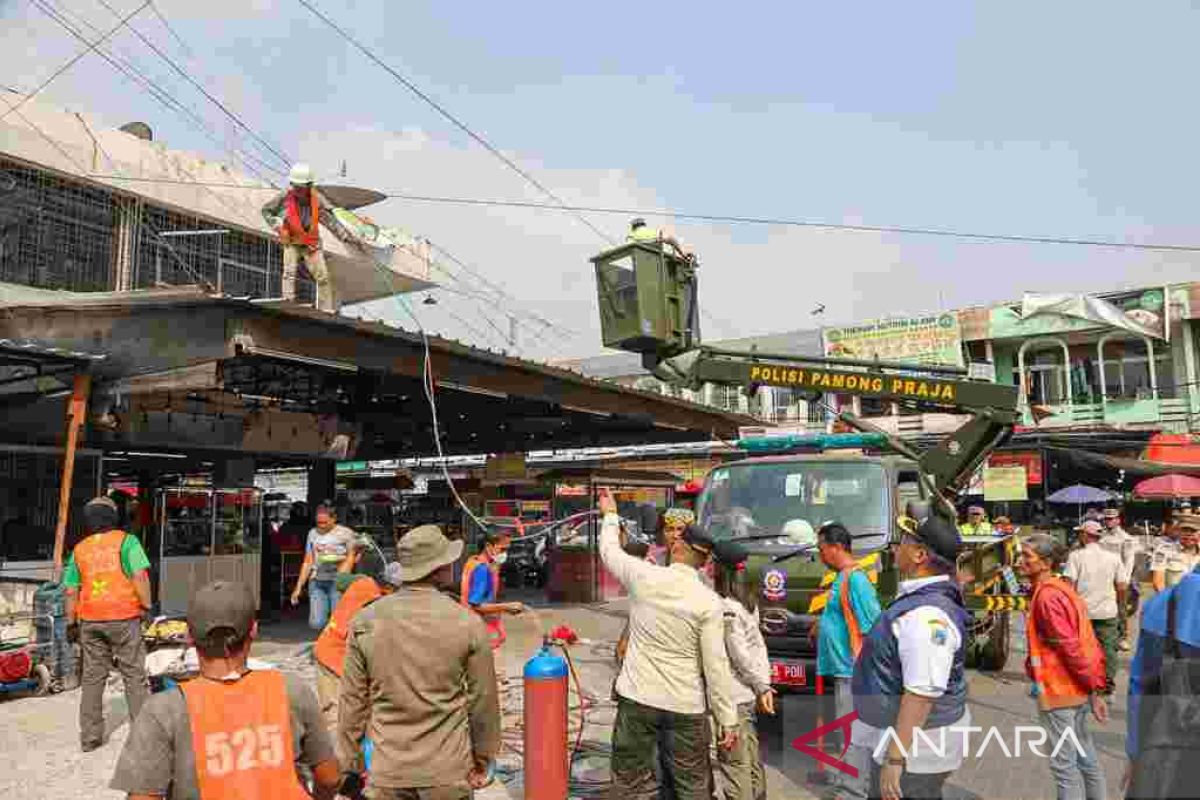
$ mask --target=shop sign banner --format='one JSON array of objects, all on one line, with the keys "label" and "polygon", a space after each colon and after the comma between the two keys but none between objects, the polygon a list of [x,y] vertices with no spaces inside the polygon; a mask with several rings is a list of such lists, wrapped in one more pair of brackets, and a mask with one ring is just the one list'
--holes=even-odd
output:
[{"label": "shop sign banner", "polygon": [[1024,466],[1014,466],[988,467],[984,469],[983,479],[984,489],[983,493],[985,501],[1024,501],[1028,499],[1026,474]]},{"label": "shop sign banner", "polygon": [[992,467],[1014,466],[1021,465],[1025,470],[1028,485],[1042,485],[1042,463],[1041,454],[1037,452],[1002,452],[992,454],[988,459],[987,466]]},{"label": "shop sign banner", "polygon": [[826,357],[873,359],[957,366],[964,366],[958,317],[956,312],[875,320],[856,325],[823,329],[822,335]]}]

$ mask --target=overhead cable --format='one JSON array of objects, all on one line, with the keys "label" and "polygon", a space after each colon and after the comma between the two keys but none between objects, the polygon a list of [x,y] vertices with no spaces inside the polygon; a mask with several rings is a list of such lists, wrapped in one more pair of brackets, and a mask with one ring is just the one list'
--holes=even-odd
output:
[{"label": "overhead cable", "polygon": [[117,25],[92,42],[85,41],[86,47],[62,65],[33,90],[24,94],[19,102],[0,115],[0,121],[23,105],[46,88],[56,79],[73,66],[81,59],[126,26],[137,15],[150,4],[150,0],[146,0],[141,5],[120,19]]},{"label": "overhead cable", "polygon": [[472,139],[544,195],[554,201],[555,205],[562,210],[570,212],[602,240],[615,244],[615,240],[596,226],[579,211],[565,202],[555,193],[453,114],[436,100],[388,64],[307,0],[297,0],[301,4],[370,60],[385,71],[449,122]]},{"label": "overhead cable", "polygon": [[[880,225],[851,224],[789,218],[697,213],[664,209],[643,209],[623,207],[571,205],[566,207],[540,202],[415,194],[393,192],[384,194],[385,198],[416,202],[468,206],[588,212],[586,213],[666,218],[725,224],[745,224],[844,231],[926,236],[998,242],[1079,246],[1102,248],[1195,253],[1200,251],[1200,244],[1181,244],[1121,241],[1060,236],[1046,236],[977,232],[938,228]],[[191,183],[187,181],[94,174],[87,177],[138,182]],[[232,183],[213,183],[208,185],[232,188],[265,191],[265,188]]]},{"label": "overhead cable", "polygon": [[[188,72],[180,66],[135,27],[130,24],[129,29],[149,48],[215,106],[236,125],[248,134],[265,149],[279,159],[286,166],[290,166],[293,160],[259,135],[252,129],[237,115],[233,112],[219,99],[213,95],[198,81]],[[106,0],[97,1],[115,15],[119,16],[119,12]]]},{"label": "overhead cable", "polygon": [[[270,179],[252,165],[251,160],[269,171],[282,174],[283,170],[268,164],[250,153],[242,153],[220,142],[207,123],[190,108],[181,102],[170,92],[161,87],[132,63],[123,61],[117,57],[115,51],[109,53],[97,45],[95,52],[134,84],[155,99],[169,111],[181,114],[189,120],[189,124],[194,130],[198,130],[217,145],[242,163],[245,168],[267,183],[271,183]],[[49,3],[42,0],[32,0],[37,7],[74,37],[87,43],[85,36],[66,19],[66,11],[59,12]],[[216,184],[207,184],[194,180],[168,179],[160,182],[169,184],[196,185],[217,189]],[[132,176],[112,175],[113,180],[138,180]],[[96,31],[95,26],[80,17],[79,21]]]}]

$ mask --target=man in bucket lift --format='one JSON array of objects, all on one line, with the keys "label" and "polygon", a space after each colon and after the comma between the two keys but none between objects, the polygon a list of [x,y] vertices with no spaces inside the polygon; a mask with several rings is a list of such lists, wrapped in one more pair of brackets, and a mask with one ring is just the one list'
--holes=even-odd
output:
[{"label": "man in bucket lift", "polygon": [[302,260],[316,285],[316,306],[320,310],[336,314],[337,306],[335,289],[320,243],[320,224],[324,224],[343,242],[359,246],[358,240],[342,224],[333,213],[333,206],[315,186],[312,170],[307,164],[300,163],[293,166],[289,174],[290,187],[262,207],[262,214],[268,225],[277,231],[283,254],[282,299],[289,301],[295,301],[297,268]]}]

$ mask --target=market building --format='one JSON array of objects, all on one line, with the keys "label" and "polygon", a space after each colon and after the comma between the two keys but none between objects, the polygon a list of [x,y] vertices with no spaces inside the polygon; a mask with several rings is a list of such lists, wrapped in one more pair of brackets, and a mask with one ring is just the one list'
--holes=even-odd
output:
[{"label": "market building", "polygon": [[[151,556],[155,595],[164,612],[179,611],[194,586],[217,577],[242,579],[262,590],[263,603],[278,600],[287,578],[287,560],[272,549],[273,519],[284,517],[291,500],[336,501],[384,546],[391,541],[400,483],[337,486],[339,461],[437,457],[439,466],[414,478],[463,480],[463,500],[484,514],[486,501],[466,476],[441,469],[447,459],[486,453],[515,462],[527,451],[732,438],[752,418],[585,378],[580,374],[385,324],[311,309],[312,285],[302,286],[295,303],[279,300],[283,257],[259,207],[277,190],[228,166],[163,147],[140,122],[115,130],[8,92],[0,96],[10,111],[0,122],[0,362],[0,487],[0,580],[44,581],[79,537],[81,505],[100,491],[115,491],[124,503],[122,524],[141,538]],[[429,247],[415,237],[364,251],[325,235],[321,239],[341,300],[350,304],[430,287]],[[341,209],[359,208],[382,196],[367,190],[321,184],[322,191]],[[474,534],[456,500],[435,510],[452,535]]]}]

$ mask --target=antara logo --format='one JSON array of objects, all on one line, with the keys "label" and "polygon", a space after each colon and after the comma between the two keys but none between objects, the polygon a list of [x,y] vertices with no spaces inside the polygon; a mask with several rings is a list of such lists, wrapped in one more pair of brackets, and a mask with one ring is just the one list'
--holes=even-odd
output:
[{"label": "antara logo", "polygon": [[[913,740],[906,749],[893,728],[886,728],[872,754],[878,761],[893,743],[905,759],[922,754],[930,754],[945,758],[949,747],[957,738],[965,757],[981,758],[993,744],[1007,759],[1022,758],[1024,754],[1023,744],[1034,755],[1041,758],[1055,758],[1068,744],[1073,747],[1080,758],[1085,758],[1085,752],[1073,728],[1065,728],[1049,754],[1043,749],[1048,745],[1049,733],[1041,726],[1016,726],[1013,730],[1012,747],[998,728],[993,726],[986,729],[976,726],[955,726],[951,725],[928,732],[920,729],[914,731]],[[842,760],[846,751],[846,744],[837,758],[810,744],[835,731],[841,731],[843,743],[849,743],[852,724],[858,717],[858,712],[851,712],[798,737],[792,743],[793,748],[810,756],[828,766],[857,779],[859,772],[856,767]],[[972,734],[984,734],[977,749],[972,751]]]}]

